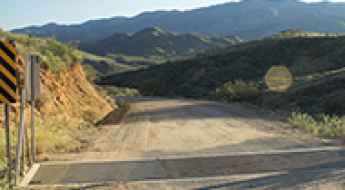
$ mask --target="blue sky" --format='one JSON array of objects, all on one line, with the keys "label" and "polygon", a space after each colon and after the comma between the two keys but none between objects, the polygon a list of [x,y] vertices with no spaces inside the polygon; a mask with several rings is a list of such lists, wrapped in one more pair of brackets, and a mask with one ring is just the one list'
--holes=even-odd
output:
[{"label": "blue sky", "polygon": [[144,11],[150,11],[159,9],[190,9],[198,7],[202,7],[215,4],[228,2],[232,0],[1,0],[0,23],[0,28],[9,29],[31,25],[41,25],[50,22],[65,23],[63,24],[79,23],[90,19],[105,18],[115,16],[132,16],[140,13]]},{"label": "blue sky", "polygon": [[[0,27],[8,30],[11,29],[31,25],[39,25],[54,22],[66,24],[79,23],[90,19],[105,18],[115,16],[133,16],[144,11],[179,9],[180,10],[190,9],[233,1],[235,0],[1,0],[0,23]],[[339,2],[345,0],[333,0]],[[305,0],[308,1],[319,1],[317,0]]]}]

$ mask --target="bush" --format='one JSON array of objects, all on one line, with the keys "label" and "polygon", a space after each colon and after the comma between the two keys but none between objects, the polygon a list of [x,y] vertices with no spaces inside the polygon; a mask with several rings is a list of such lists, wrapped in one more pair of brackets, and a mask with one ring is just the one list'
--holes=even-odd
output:
[{"label": "bush", "polygon": [[228,102],[241,101],[255,101],[257,97],[259,97],[261,93],[261,92],[256,84],[252,83],[247,83],[243,81],[237,81],[233,82],[231,81],[224,84],[224,85],[219,88],[218,87],[213,95],[215,99]]},{"label": "bush", "polygon": [[105,88],[107,95],[112,96],[140,96],[140,92],[136,89],[123,87],[105,87]]},{"label": "bush", "polygon": [[332,116],[323,114],[315,117],[309,115],[305,113],[301,113],[295,112],[293,113],[292,113],[288,120],[294,127],[303,129],[304,130],[316,136],[327,138],[336,138],[345,137],[345,117]]},{"label": "bush", "polygon": [[314,119],[314,118],[309,115],[305,113],[303,113],[293,112],[289,118],[288,119],[288,120],[294,127],[303,129],[315,135],[319,134],[318,133],[317,128],[318,130],[317,123]]},{"label": "bush", "polygon": [[41,53],[42,53],[42,55],[41,57],[44,65],[46,65],[51,72],[56,73],[57,73],[65,69],[66,69],[67,64],[66,66],[65,62],[59,57],[54,55],[51,51],[47,50],[43,50]]},{"label": "bush", "polygon": [[160,95],[161,89],[160,90],[161,86],[160,81],[157,79],[148,79],[150,80],[145,80],[140,87],[140,91],[144,93],[144,95],[151,96],[156,96]]},{"label": "bush", "polygon": [[321,106],[324,112],[326,113],[330,113],[340,115],[344,115],[345,113],[345,106],[344,101],[345,103],[345,98],[344,93],[345,95],[345,90],[340,90],[336,92],[324,97],[321,103]]}]

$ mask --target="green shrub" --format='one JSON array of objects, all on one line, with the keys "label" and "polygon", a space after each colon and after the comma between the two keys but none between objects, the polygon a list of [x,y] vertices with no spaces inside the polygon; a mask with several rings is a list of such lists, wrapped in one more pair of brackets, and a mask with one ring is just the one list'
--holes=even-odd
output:
[{"label": "green shrub", "polygon": [[241,101],[252,101],[256,100],[256,98],[260,96],[261,92],[256,84],[252,83],[247,83],[243,81],[237,81],[233,82],[231,81],[224,84],[224,85],[219,88],[218,87],[213,95],[215,99],[228,102]]},{"label": "green shrub", "polygon": [[[345,98],[344,93],[345,95],[345,90],[340,90],[336,92],[324,97],[321,103],[321,106],[324,112],[326,113],[330,113],[340,115],[344,115],[345,113],[345,106],[344,101],[345,103]],[[339,88],[341,88],[340,86]]]},{"label": "green shrub", "polygon": [[113,87],[107,87],[103,88],[106,90],[107,95],[112,96],[140,96],[140,92],[136,89],[123,87],[115,87],[111,86]]},{"label": "green shrub", "polygon": [[316,136],[327,138],[336,138],[345,137],[345,117],[332,116],[323,114],[315,117],[309,115],[305,113],[301,113],[295,112],[293,113],[292,113],[288,120],[294,127],[303,129],[304,130]]},{"label": "green shrub", "polygon": [[51,51],[47,50],[43,50],[42,52],[42,56],[41,57],[44,65],[46,65],[50,71],[54,73],[58,73],[58,72],[63,70],[66,69],[66,65],[61,58],[54,55]]},{"label": "green shrub", "polygon": [[294,127],[303,129],[315,135],[319,134],[318,133],[318,128],[317,123],[312,116],[308,115],[309,114],[303,113],[293,112],[289,118],[288,120]]},{"label": "green shrub", "polygon": [[151,96],[155,96],[160,95],[161,89],[160,90],[161,86],[160,81],[157,79],[148,79],[150,80],[145,80],[141,86],[140,87],[140,91],[146,93],[143,95]]}]

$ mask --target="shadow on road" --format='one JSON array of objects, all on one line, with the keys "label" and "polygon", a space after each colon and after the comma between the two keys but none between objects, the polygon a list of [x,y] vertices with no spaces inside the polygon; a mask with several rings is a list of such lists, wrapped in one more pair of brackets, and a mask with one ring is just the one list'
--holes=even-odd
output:
[{"label": "shadow on road", "polygon": [[[277,174],[269,176],[245,180],[224,182],[225,180],[221,183],[215,184],[211,181],[210,183],[214,185],[205,185],[194,189],[199,190],[207,190],[230,189],[268,189],[272,190],[281,189],[300,189],[298,188],[315,183],[320,184],[339,182],[343,182],[345,185],[345,161],[338,161],[336,162],[323,163],[307,167],[290,169],[291,170],[284,170],[283,174]],[[73,188],[73,190],[80,190],[95,189],[104,187],[108,187],[112,184],[102,183],[104,184],[89,185],[84,187],[78,188]],[[123,184],[127,183],[124,180],[122,183]],[[187,182],[181,182],[184,183],[189,183]]]},{"label": "shadow on road", "polygon": [[129,109],[129,105],[125,105],[121,107],[118,107],[120,108],[114,110],[106,115],[103,119],[98,122],[97,125],[116,125],[120,124],[125,116]]},{"label": "shadow on road", "polygon": [[345,186],[345,160],[337,162],[322,164],[306,168],[290,170],[285,174],[282,174],[274,176],[263,177],[249,180],[232,182],[202,187],[196,190],[205,190],[228,189],[281,189],[290,188],[297,189],[297,187],[302,186],[313,183],[323,184],[328,183],[336,183],[343,182]]},{"label": "shadow on road", "polygon": [[[102,162],[78,163],[43,164],[38,171],[32,180],[30,184],[61,184],[111,182],[128,181],[162,180],[171,179],[179,179],[238,175],[267,173],[276,172],[288,172],[287,176],[282,174],[280,177],[285,177],[289,180],[311,180],[318,177],[322,177],[327,173],[335,171],[342,172],[345,168],[345,150],[322,150],[324,151],[291,152],[287,152],[260,154],[243,154],[193,157],[157,159],[136,161],[120,161]],[[286,178],[269,178],[257,179],[257,184],[261,184],[265,182],[273,183],[279,181],[281,183],[294,182],[288,181],[284,181]],[[217,186],[204,187],[206,189],[219,188],[226,185],[241,185],[250,187],[252,184],[248,181],[249,184],[241,182],[225,184],[221,184]]]},{"label": "shadow on road", "polygon": [[[311,143],[305,143],[303,140],[299,143],[295,141],[290,140],[286,138],[276,137],[270,137],[272,138],[266,137],[268,138],[257,138],[244,141],[239,143],[233,144],[223,145],[191,151],[180,151],[182,152],[175,151],[171,151],[151,150],[146,152],[141,155],[144,157],[150,157],[155,156],[159,157],[170,156],[179,156],[184,157],[182,156],[203,155],[201,154],[207,155],[227,153],[246,152],[270,151],[275,150],[287,150],[305,148],[321,147],[324,146],[317,143],[313,144],[311,141]],[[231,138],[231,136],[230,136],[226,138]],[[326,146],[328,145],[323,145]]]}]

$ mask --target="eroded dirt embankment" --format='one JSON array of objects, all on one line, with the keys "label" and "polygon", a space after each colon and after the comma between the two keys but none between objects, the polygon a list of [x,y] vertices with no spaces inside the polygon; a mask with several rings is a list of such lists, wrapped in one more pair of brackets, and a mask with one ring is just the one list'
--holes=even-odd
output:
[{"label": "eroded dirt embankment", "polygon": [[42,116],[48,116],[56,113],[60,114],[64,114],[69,117],[81,118],[86,120],[99,119],[103,117],[110,112],[112,108],[108,102],[103,98],[87,80],[81,65],[75,64],[66,72],[62,73],[58,75],[51,74],[50,72],[43,72],[41,76],[42,80],[42,97],[40,103],[38,107]]},{"label": "eroded dirt embankment", "polygon": [[[77,150],[84,146],[83,141],[84,136],[96,130],[92,127],[84,127],[91,126],[104,117],[115,108],[108,102],[105,99],[91,84],[86,78],[85,74],[80,64],[75,64],[65,70],[56,74],[43,67],[40,74],[41,82],[41,96],[35,107],[37,134],[37,149],[41,159],[48,159],[44,156],[48,152],[67,152]],[[11,115],[11,127],[13,135],[12,139],[16,138],[17,127],[19,111],[19,104],[12,104]],[[25,110],[26,116],[26,126],[29,126],[30,112],[30,108],[28,103]],[[4,145],[0,144],[0,155],[4,155]],[[2,127],[2,114],[0,116],[0,124]],[[4,165],[0,163],[0,170]],[[5,161],[3,156],[2,163]],[[3,131],[0,130],[1,136]],[[13,149],[15,145],[13,141]],[[2,112],[2,105],[0,111]]]},{"label": "eroded dirt embankment", "polygon": [[[91,121],[100,119],[113,110],[113,107],[106,101],[104,97],[99,94],[86,78],[85,74],[80,64],[75,64],[61,73],[55,74],[44,69],[42,69],[40,77],[41,77],[41,94],[36,106],[36,113],[43,120],[53,116],[62,115],[68,118],[78,118],[82,120]],[[16,116],[18,115],[19,105],[13,103],[12,108]],[[26,109],[27,114],[30,109]],[[2,114],[0,120],[2,123]]]}]

